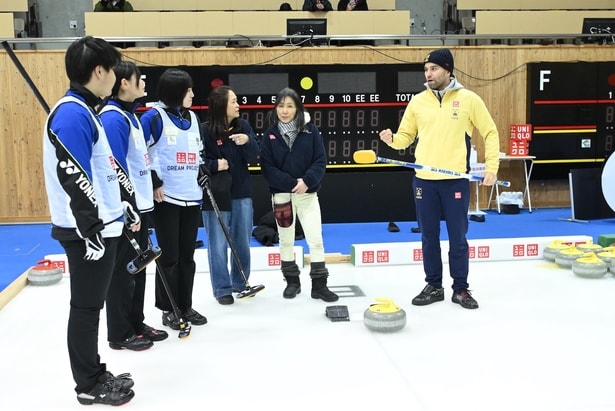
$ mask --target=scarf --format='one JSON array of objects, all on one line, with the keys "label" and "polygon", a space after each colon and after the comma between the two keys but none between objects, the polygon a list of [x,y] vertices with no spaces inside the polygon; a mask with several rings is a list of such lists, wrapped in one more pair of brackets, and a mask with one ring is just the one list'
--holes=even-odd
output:
[{"label": "scarf", "polygon": [[297,119],[289,123],[284,123],[278,122],[278,128],[286,143],[291,148],[299,132],[297,128]]}]

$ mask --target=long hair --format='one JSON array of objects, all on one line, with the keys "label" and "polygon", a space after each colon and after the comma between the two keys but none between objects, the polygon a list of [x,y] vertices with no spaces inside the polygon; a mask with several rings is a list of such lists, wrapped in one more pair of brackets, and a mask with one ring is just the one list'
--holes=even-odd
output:
[{"label": "long hair", "polygon": [[190,75],[186,71],[175,68],[169,68],[163,72],[158,81],[157,89],[157,93],[159,100],[169,107],[182,108],[182,103],[186,94],[193,86],[193,81]]},{"label": "long hair", "polygon": [[87,84],[90,80],[93,70],[98,66],[102,66],[105,70],[109,71],[121,61],[121,53],[113,46],[103,39],[90,36],[85,36],[72,43],[67,50],[65,57],[65,65],[66,73],[70,81],[83,85]]},{"label": "long hair", "polygon": [[226,140],[230,135],[238,132],[240,128],[237,121],[235,119],[229,123],[227,117],[227,110],[229,99],[229,93],[233,90],[227,86],[220,86],[213,89],[210,93],[208,97],[207,125],[210,137],[215,140],[219,139]]},{"label": "long hair", "polygon": [[141,75],[140,71],[136,64],[130,61],[123,61],[114,67],[115,77],[116,75],[116,81],[113,87],[112,92],[112,97],[117,97],[121,86],[121,82],[123,79],[130,80],[134,74],[135,75],[138,83],[140,81]]},{"label": "long hair", "polygon": [[279,103],[286,98],[292,99],[297,109],[293,121],[297,121],[297,130],[303,130],[305,127],[305,109],[300,97],[298,93],[293,89],[288,87],[283,89],[277,94],[276,99],[276,104],[272,110],[269,114],[269,121],[271,126],[277,126],[279,120],[276,108]]}]

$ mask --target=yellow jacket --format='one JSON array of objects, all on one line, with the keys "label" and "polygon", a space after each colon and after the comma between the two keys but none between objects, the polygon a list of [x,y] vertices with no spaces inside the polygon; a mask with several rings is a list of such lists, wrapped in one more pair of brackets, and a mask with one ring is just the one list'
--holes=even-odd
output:
[{"label": "yellow jacket", "polygon": [[[496,126],[483,101],[476,93],[466,89],[457,80],[444,95],[441,102],[431,89],[426,89],[412,98],[406,109],[397,132],[393,136],[393,141],[390,146],[396,149],[406,149],[418,138],[415,154],[417,164],[464,173],[469,173],[470,141],[474,129],[478,130],[484,141],[486,171],[497,174],[499,166],[499,137]],[[416,173],[417,177],[428,180],[453,179],[458,177],[417,169]]]}]

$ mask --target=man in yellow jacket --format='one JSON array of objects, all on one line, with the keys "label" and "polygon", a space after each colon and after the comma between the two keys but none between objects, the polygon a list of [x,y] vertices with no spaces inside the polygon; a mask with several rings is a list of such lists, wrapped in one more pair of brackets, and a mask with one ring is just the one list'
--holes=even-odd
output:
[{"label": "man in yellow jacket", "polygon": [[[408,147],[418,138],[415,154],[417,164],[468,174],[472,132],[476,129],[484,140],[486,169],[482,184],[489,186],[495,184],[499,163],[499,137],[496,126],[483,101],[477,94],[464,88],[454,76],[454,60],[449,48],[433,50],[424,58],[425,90],[413,97],[406,109],[397,132],[387,129],[380,131],[380,139],[392,148],[403,149]],[[419,226],[421,226],[423,263],[427,285],[412,301],[412,305],[425,305],[444,300],[444,290],[442,284],[443,267],[440,242],[440,218],[444,216],[449,239],[449,268],[453,283],[452,301],[468,309],[478,308],[478,304],[469,291],[468,277],[469,261],[467,237],[470,187],[469,179],[418,169],[413,184]]]}]

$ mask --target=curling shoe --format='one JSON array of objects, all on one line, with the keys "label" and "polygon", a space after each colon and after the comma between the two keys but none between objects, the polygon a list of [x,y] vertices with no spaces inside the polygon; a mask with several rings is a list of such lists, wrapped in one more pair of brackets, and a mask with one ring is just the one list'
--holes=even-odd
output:
[{"label": "curling shoe", "polygon": [[117,342],[109,342],[110,349],[118,350],[125,349],[135,351],[141,351],[149,349],[153,346],[153,342],[147,338],[142,335],[134,335],[123,341]]},{"label": "curling shoe", "polygon": [[192,308],[188,308],[182,315],[183,319],[190,322],[193,325],[203,325],[207,324],[207,318],[199,313],[195,310]]},{"label": "curling shoe", "polygon": [[168,338],[168,333],[165,331],[156,329],[146,324],[144,324],[144,328],[141,335],[143,335],[143,336],[151,341],[156,342],[164,340]]},{"label": "curling shoe", "polygon": [[477,301],[472,297],[471,293],[467,290],[460,290],[458,291],[454,291],[452,298],[452,302],[459,304],[464,308],[469,309],[476,309],[479,307]]},{"label": "curling shoe", "polygon": [[93,388],[86,392],[78,393],[77,398],[80,404],[86,405],[99,404],[118,406],[129,402],[134,396],[134,391],[131,389],[123,389],[114,384],[111,380],[103,382],[98,382]]},{"label": "curling shoe", "polygon": [[232,295],[228,294],[227,295],[223,295],[215,298],[220,305],[230,305],[234,303],[234,298]]},{"label": "curling shoe", "polygon": [[444,288],[436,288],[428,284],[424,288],[417,296],[412,299],[412,305],[422,306],[431,304],[435,302],[442,301],[444,300]]},{"label": "curling shoe", "polygon": [[162,321],[163,325],[169,327],[174,330],[179,330],[180,328],[180,324],[179,320],[175,315],[173,311],[163,311],[162,316]]},{"label": "curling shoe", "polygon": [[131,388],[135,385],[130,373],[124,373],[114,376],[110,371],[106,371],[98,377],[98,382],[101,383],[110,382],[115,386],[121,389],[126,390]]}]

